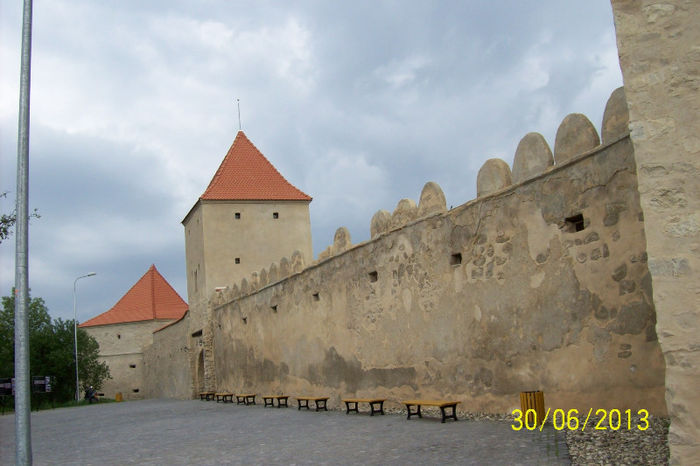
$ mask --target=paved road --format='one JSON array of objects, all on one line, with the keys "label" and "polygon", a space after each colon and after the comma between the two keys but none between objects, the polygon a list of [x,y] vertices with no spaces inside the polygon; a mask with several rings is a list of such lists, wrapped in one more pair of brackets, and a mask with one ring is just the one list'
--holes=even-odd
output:
[{"label": "paved road", "polygon": [[[207,465],[222,464],[363,464],[401,465],[410,464],[491,464],[508,465],[569,464],[564,435],[549,427],[540,432],[514,432],[507,422],[463,420],[442,424],[438,418],[406,419],[405,415],[391,414],[373,417],[334,411],[325,412],[299,411],[295,408],[268,408],[198,401],[148,400],[57,409],[33,413],[31,419],[34,464],[124,465],[129,464],[162,465],[187,464]],[[0,464],[12,464],[14,460],[14,416],[0,416]]]}]

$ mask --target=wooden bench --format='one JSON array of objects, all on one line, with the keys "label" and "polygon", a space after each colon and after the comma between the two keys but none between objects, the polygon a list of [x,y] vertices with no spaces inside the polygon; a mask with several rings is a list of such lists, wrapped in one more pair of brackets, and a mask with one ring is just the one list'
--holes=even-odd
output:
[{"label": "wooden bench", "polygon": [[220,392],[214,394],[217,403],[220,402],[225,402],[223,403],[229,402],[233,403],[233,398],[234,394],[230,392]]},{"label": "wooden bench", "polygon": [[342,400],[346,406],[346,414],[349,414],[351,412],[355,412],[359,413],[358,404],[361,403],[368,403],[371,410],[370,415],[372,416],[377,413],[384,415],[383,404],[387,399],[373,398],[366,399],[358,398],[348,398]]},{"label": "wooden bench", "polygon": [[305,397],[295,397],[298,403],[298,411],[304,406],[309,411],[309,401],[314,401],[315,405],[315,408],[317,412],[321,410],[327,411],[327,401],[330,397]]},{"label": "wooden bench", "polygon": [[254,405],[256,404],[255,401],[256,394],[252,394],[246,393],[248,394],[236,394],[237,404]]},{"label": "wooden bench", "polygon": [[277,407],[279,408],[283,406],[288,408],[288,400],[289,396],[283,395],[268,395],[262,396],[264,403],[264,407],[273,407],[275,398],[277,401]]},{"label": "wooden bench", "polygon": [[200,392],[200,400],[210,401],[215,399],[215,392],[211,391],[212,392],[207,391],[209,392]]},{"label": "wooden bench", "polygon": [[[456,410],[456,405],[462,402],[458,401],[449,401],[441,400],[443,401],[420,400],[409,400],[401,402],[406,406],[408,414],[407,419],[410,420],[411,416],[417,415],[418,417],[422,418],[421,410],[421,406],[434,406],[440,408],[442,416],[442,422],[443,424],[448,417],[457,421]],[[446,414],[446,409],[448,409],[451,408],[451,414]],[[416,409],[412,411],[411,408],[415,405]]]}]

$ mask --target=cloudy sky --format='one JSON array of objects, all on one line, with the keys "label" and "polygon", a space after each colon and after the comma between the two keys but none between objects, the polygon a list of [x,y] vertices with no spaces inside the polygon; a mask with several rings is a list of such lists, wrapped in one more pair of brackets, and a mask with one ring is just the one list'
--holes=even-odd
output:
[{"label": "cloudy sky", "polygon": [[[99,274],[78,283],[78,318],[81,322],[110,308],[153,263],[186,301],[183,217],[202,194],[239,129],[235,99],[240,99],[243,131],[290,182],[315,198],[310,206],[314,254],[328,247],[338,226],[348,226],[354,243],[368,239],[370,218],[379,209],[393,210],[401,198],[418,199],[424,183],[433,180],[443,188],[449,208],[474,199],[476,174],[486,158],[501,157],[510,164],[520,138],[530,131],[541,132],[553,147],[555,131],[565,114],[584,112],[599,129],[606,100],[621,83],[610,0],[414,1],[151,1],[35,0],[31,99],[30,206],[42,215],[30,225],[30,284],[32,295],[45,298],[53,317],[72,318],[72,288],[75,277],[94,271]],[[21,25],[21,2],[0,2],[0,190],[10,192],[0,205],[3,213],[14,209],[15,194]],[[0,245],[0,291],[7,296],[14,282],[14,236]]]}]

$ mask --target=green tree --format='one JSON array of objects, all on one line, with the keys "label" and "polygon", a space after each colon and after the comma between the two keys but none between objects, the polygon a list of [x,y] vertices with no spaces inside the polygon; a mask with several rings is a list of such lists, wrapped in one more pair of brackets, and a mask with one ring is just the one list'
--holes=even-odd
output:
[{"label": "green tree", "polygon": [[[75,394],[75,372],[73,320],[51,319],[43,299],[30,297],[28,317],[29,325],[30,373],[34,376],[54,376],[55,380],[52,388],[55,399],[59,401],[71,400]],[[106,379],[111,378],[107,364],[98,360],[99,346],[96,340],[82,329],[78,328],[78,355],[81,392],[90,385],[99,390]],[[2,310],[0,314],[0,377],[14,377],[14,294],[10,296],[2,297]]]},{"label": "green tree", "polygon": [[[11,212],[13,213],[8,214],[4,214],[4,213],[0,215],[0,243],[6,239],[10,236],[12,232],[12,228],[16,222],[16,211]],[[37,211],[37,209],[33,209],[35,210],[28,216],[31,218],[41,218]],[[0,198],[4,198],[7,196],[8,192],[0,192]]]}]

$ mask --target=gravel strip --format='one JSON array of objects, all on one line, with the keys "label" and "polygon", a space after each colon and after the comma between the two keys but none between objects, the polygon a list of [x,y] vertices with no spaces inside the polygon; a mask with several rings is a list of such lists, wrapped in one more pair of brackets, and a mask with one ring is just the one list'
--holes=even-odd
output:
[{"label": "gravel strip", "polygon": [[[599,430],[588,428],[584,431],[578,430],[566,430],[566,441],[572,465],[647,465],[660,466],[669,464],[669,449],[667,440],[670,421],[668,417],[657,417],[648,415],[649,428],[641,432],[636,426],[643,426],[639,416],[633,416],[631,420],[631,429],[627,430],[625,425],[617,431],[609,430]],[[515,417],[511,414],[473,413],[464,412],[458,413],[460,418],[473,421],[488,420],[513,422]]]},{"label": "gravel strip", "polygon": [[669,457],[669,450],[667,441],[669,422],[669,418],[649,416],[649,428],[643,431],[637,429],[636,425],[641,425],[638,417],[632,419],[632,429],[628,430],[624,428],[616,431],[588,429],[584,431],[567,431],[566,440],[571,460],[573,465],[668,465]]}]

